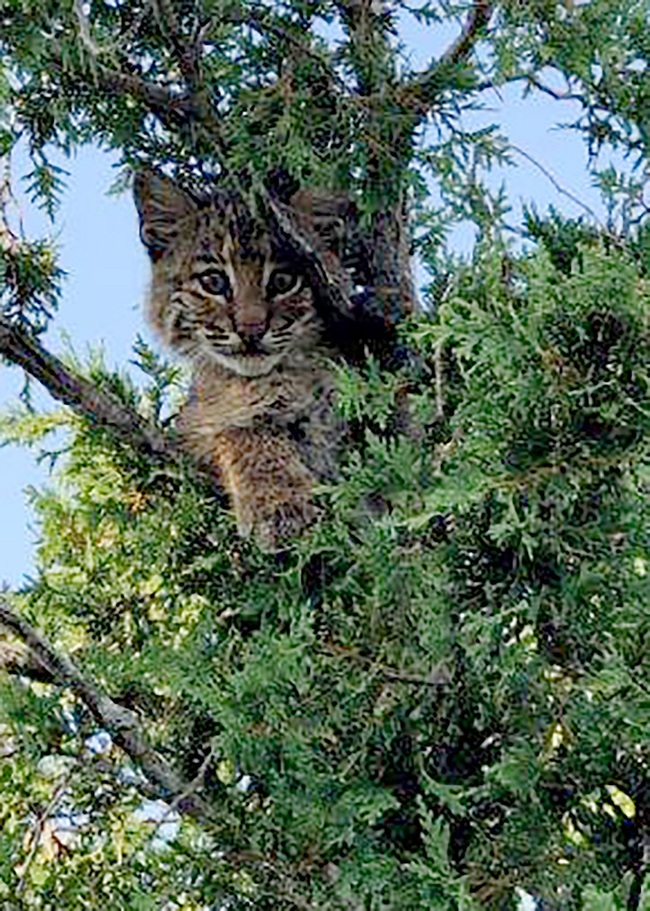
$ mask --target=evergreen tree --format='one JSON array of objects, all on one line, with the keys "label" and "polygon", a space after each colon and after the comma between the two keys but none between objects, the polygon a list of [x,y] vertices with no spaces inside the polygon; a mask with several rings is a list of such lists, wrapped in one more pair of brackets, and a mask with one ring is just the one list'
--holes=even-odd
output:
[{"label": "evergreen tree", "polygon": [[[64,179],[50,152],[93,142],[118,151],[125,167],[156,164],[183,181],[217,180],[240,190],[252,206],[267,204],[270,178],[348,191],[358,207],[357,293],[349,299],[314,256],[312,282],[369,352],[361,363],[338,365],[338,407],[354,432],[337,481],[319,490],[322,521],[276,557],[238,538],[221,492],[180,452],[168,424],[183,393],[183,375],[140,343],[136,350],[145,385],[97,364],[62,363],[41,342],[62,291],[62,274],[49,245],[16,236],[6,217],[0,225],[2,293],[0,353],[46,387],[63,406],[43,415],[26,406],[2,419],[3,440],[36,448],[55,430],[67,434],[52,486],[32,496],[42,533],[36,579],[1,598],[0,897],[6,909],[454,909],[514,907],[523,889],[551,908],[650,908],[650,629],[648,508],[650,231],[643,191],[648,158],[650,25],[647,0],[592,0],[584,5],[478,0],[465,9],[445,2],[391,7],[365,0],[297,0],[284,4],[181,0],[96,3],[0,0],[2,152],[28,142],[34,195],[54,216]],[[463,131],[460,114],[479,103],[485,89],[514,82],[581,103],[580,128],[593,148],[613,143],[636,162],[633,180],[609,171],[598,176],[611,207],[608,226],[528,211],[519,248],[507,243],[505,200],[490,190],[483,173],[509,153],[497,130]],[[458,37],[426,71],[412,72],[394,33],[405,10],[430,25],[459,16]],[[427,311],[412,315],[409,246],[417,248],[432,274]],[[445,231],[466,216],[477,224],[477,244],[466,262],[446,254]],[[426,196],[429,175],[440,187],[440,206]]]}]

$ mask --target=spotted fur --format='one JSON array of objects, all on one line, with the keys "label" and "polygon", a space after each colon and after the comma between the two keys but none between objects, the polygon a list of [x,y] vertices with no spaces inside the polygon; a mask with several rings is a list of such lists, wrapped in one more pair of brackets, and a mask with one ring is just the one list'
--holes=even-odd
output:
[{"label": "spotted fur", "polygon": [[[230,497],[241,536],[253,535],[266,550],[278,549],[286,538],[300,533],[316,516],[311,492],[315,481],[333,476],[338,433],[332,405],[333,385],[324,332],[305,273],[296,258],[268,228],[252,218],[237,195],[217,191],[207,198],[197,199],[164,176],[149,170],[135,174],[134,195],[140,219],[140,234],[152,262],[152,279],[147,308],[149,322],[165,343],[189,359],[194,367],[190,399],[179,416],[178,427],[189,451],[212,466]],[[323,254],[335,255],[327,238],[332,235],[331,220],[324,233],[317,224],[314,236],[322,238]]]}]

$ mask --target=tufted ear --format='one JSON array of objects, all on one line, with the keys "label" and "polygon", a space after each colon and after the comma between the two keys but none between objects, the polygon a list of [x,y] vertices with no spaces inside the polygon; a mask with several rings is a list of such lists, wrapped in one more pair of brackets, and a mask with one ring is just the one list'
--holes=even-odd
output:
[{"label": "tufted ear", "polygon": [[329,191],[318,189],[300,189],[290,197],[289,205],[295,214],[300,226],[313,239],[320,250],[334,253],[340,257],[343,253],[351,222],[354,220],[354,205],[346,193],[339,191]]},{"label": "tufted ear", "polygon": [[197,204],[191,195],[180,188],[170,179],[151,169],[142,168],[134,173],[133,194],[140,221],[140,237],[154,262],[162,256],[177,237],[185,220],[197,211]]}]

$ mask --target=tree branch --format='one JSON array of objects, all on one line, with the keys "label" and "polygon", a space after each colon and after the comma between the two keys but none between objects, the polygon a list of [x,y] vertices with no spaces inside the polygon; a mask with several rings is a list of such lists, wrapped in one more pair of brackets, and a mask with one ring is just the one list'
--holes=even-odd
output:
[{"label": "tree branch", "polygon": [[401,91],[401,101],[404,106],[411,109],[421,118],[429,113],[439,94],[446,86],[453,71],[467,60],[479,39],[487,27],[497,4],[493,0],[475,0],[459,36],[429,68],[406,83]]},{"label": "tree branch", "polygon": [[[100,62],[101,49],[93,39],[89,20],[84,11],[81,0],[74,0],[73,9],[78,22],[80,40],[92,63],[93,74],[98,83],[111,92],[126,92],[144,103],[163,125],[172,131],[199,127],[204,129],[212,144],[220,150],[222,159],[225,146],[218,119],[201,82],[200,58],[203,37],[200,30],[188,40],[182,33],[172,6],[168,0],[153,0],[154,11],[160,27],[175,53],[179,62],[179,66],[187,87],[186,91],[176,92],[169,87],[149,82],[137,73],[113,69]],[[58,52],[56,61],[59,69],[65,74],[62,55]]]},{"label": "tree branch", "polygon": [[[81,40],[92,61],[92,77],[97,85],[111,95],[120,94],[128,94],[141,102],[155,115],[162,125],[171,131],[189,127],[199,116],[199,111],[196,101],[189,92],[175,92],[170,87],[148,81],[138,74],[114,69],[100,62],[97,56],[92,56],[91,49],[98,50],[95,44],[88,45]],[[52,52],[51,64],[63,78],[72,81],[85,79],[85,74],[78,72],[71,74],[68,67],[64,64],[64,56],[58,42],[52,40],[50,44]]]},{"label": "tree branch", "polygon": [[177,461],[180,456],[175,446],[159,431],[109,393],[99,389],[91,382],[74,374],[55,356],[46,350],[35,338],[13,324],[4,317],[0,317],[0,354],[12,363],[19,366],[45,386],[52,396],[95,424],[112,428],[118,437],[148,456],[160,459]]},{"label": "tree branch", "polygon": [[357,650],[326,642],[321,648],[321,653],[337,658],[351,661],[363,665],[388,681],[408,683],[412,685],[430,687],[437,689],[448,687],[451,682],[451,675],[448,669],[443,665],[435,666],[428,677],[411,674],[378,662],[371,658],[360,654]]},{"label": "tree branch", "polygon": [[22,676],[43,683],[53,683],[53,677],[50,671],[25,645],[11,642],[0,638],[0,668],[12,676]]},{"label": "tree branch", "polygon": [[[593,209],[560,184],[550,171],[533,156],[525,150],[514,144],[510,143],[508,147],[524,158],[540,171],[549,181],[557,192],[567,198],[584,211],[600,225],[600,219]],[[605,226],[601,226],[603,230]]]},{"label": "tree branch", "polygon": [[446,66],[456,64],[465,60],[471,52],[477,40],[488,24],[495,7],[493,0],[475,0],[461,33],[454,43],[447,49],[439,60],[436,66]]},{"label": "tree branch", "polygon": [[[69,687],[84,704],[100,726],[110,734],[115,744],[123,750],[140,769],[149,781],[144,786],[149,797],[160,797],[170,804],[170,809],[192,817],[204,823],[212,821],[210,806],[195,793],[202,785],[206,769],[213,757],[212,749],[208,753],[196,777],[190,781],[182,779],[171,766],[160,757],[147,741],[133,712],[116,703],[83,675],[69,658],[58,652],[50,642],[0,597],[0,627],[4,627],[19,637],[34,657],[51,676],[48,682]],[[279,884],[272,889],[277,897],[301,909],[311,909],[312,905],[293,890],[293,878],[258,854],[229,849],[221,852],[222,860],[239,868],[255,869],[271,875]],[[43,815],[44,820],[52,810],[48,809]],[[148,790],[152,784],[156,791]]]},{"label": "tree branch", "polygon": [[115,743],[137,764],[148,779],[159,788],[164,799],[176,801],[175,807],[181,812],[207,821],[211,815],[208,806],[193,791],[192,785],[183,779],[161,758],[147,741],[134,713],[115,702],[81,674],[69,658],[59,653],[52,644],[4,601],[0,598],[0,625],[11,631],[21,639],[36,659],[51,675],[53,682],[70,687],[91,713],[100,726],[109,732]]},{"label": "tree branch", "polygon": [[294,34],[288,29],[277,23],[272,13],[265,9],[249,7],[245,9],[233,9],[224,14],[225,20],[234,25],[245,25],[264,38],[270,35],[290,46],[294,50],[297,57],[307,58],[315,63],[320,68],[332,91],[339,91],[342,95],[347,94],[348,90],[344,80],[333,70],[327,59],[310,44],[310,35],[303,31],[299,34]]},{"label": "tree branch", "polygon": [[172,130],[188,125],[198,117],[199,113],[196,103],[188,92],[174,93],[167,87],[149,82],[137,75],[111,69],[99,63],[95,65],[97,79],[102,87],[114,93],[125,92],[144,103],[159,120],[165,126]]},{"label": "tree branch", "polygon": [[151,0],[152,8],[162,34],[168,41],[178,61],[180,69],[190,89],[193,93],[199,90],[201,79],[201,52],[202,32],[197,28],[192,36],[184,34],[175,11],[172,0]]},{"label": "tree branch", "polygon": [[55,809],[64,796],[70,774],[69,772],[65,779],[57,785],[51,798],[47,804],[38,814],[29,836],[29,852],[23,864],[19,868],[19,881],[16,888],[16,895],[21,896],[25,889],[28,881],[28,873],[40,846],[45,827],[49,819],[54,813]]}]

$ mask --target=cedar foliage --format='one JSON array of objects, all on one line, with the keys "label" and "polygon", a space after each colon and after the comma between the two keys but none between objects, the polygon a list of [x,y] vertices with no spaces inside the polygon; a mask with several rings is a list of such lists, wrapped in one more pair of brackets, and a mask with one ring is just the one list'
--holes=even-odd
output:
[{"label": "cedar foliage", "polygon": [[[358,3],[302,2],[274,6],[213,2],[66,4],[1,0],[3,148],[27,139],[34,164],[33,191],[54,212],[62,178],[50,152],[93,141],[121,151],[124,163],[164,164],[186,179],[213,173],[255,196],[271,170],[354,194],[370,260],[365,290],[392,317],[396,297],[381,299],[382,277],[405,290],[404,261],[387,255],[404,235],[403,206],[410,191],[417,247],[432,273],[428,312],[407,319],[400,331],[403,349],[418,354],[389,367],[370,356],[362,366],[339,365],[339,410],[355,429],[338,482],[318,491],[323,521],[281,555],[271,558],[237,537],[222,498],[181,465],[154,461],[79,410],[38,414],[23,408],[2,419],[3,439],[39,449],[54,430],[67,435],[50,487],[31,495],[42,533],[36,578],[5,598],[118,705],[133,711],[150,744],[183,784],[167,791],[115,744],[98,738],[98,719],[76,689],[14,651],[2,677],[0,895],[6,908],[243,909],[454,909],[514,907],[523,888],[552,908],[647,909],[650,806],[648,365],[650,361],[648,223],[638,186],[609,171],[599,178],[612,206],[607,230],[552,213],[527,212],[523,248],[505,243],[506,201],[481,178],[481,169],[508,157],[507,143],[493,130],[464,132],[459,117],[487,85],[519,80],[540,91],[548,66],[563,76],[584,111],[579,123],[592,147],[612,142],[647,163],[648,4],[597,0],[575,8],[543,3],[474,4],[457,43],[424,73],[410,73],[393,36],[398,11]],[[15,237],[4,225],[2,324],[43,333],[63,279],[47,246]],[[163,428],[183,393],[183,376],[140,343],[141,386],[94,363],[75,366],[96,387]],[[477,245],[465,262],[446,255],[443,236],[455,220],[470,217],[477,227]],[[144,800],[164,800],[172,837],[141,821]],[[416,15],[434,23],[459,11],[444,3],[423,5]],[[429,203],[424,177],[434,174],[441,192],[440,206]],[[338,45],[322,35],[334,21],[345,36]],[[425,149],[415,143],[424,123],[430,126]]]}]

